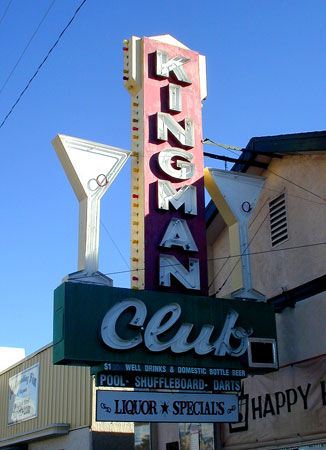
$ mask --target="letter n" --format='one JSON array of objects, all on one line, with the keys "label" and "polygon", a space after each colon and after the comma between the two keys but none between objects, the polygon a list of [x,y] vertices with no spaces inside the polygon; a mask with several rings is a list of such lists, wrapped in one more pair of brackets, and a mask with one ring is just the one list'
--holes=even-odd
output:
[{"label": "letter n", "polygon": [[157,184],[158,206],[159,209],[169,210],[169,204],[172,204],[177,211],[184,204],[184,212],[187,214],[197,215],[197,202],[196,187],[191,185],[184,185],[177,191],[174,187],[171,182],[164,180],[158,180]]},{"label": "letter n", "polygon": [[195,143],[194,136],[194,123],[192,119],[185,118],[185,128],[183,128],[170,114],[161,112],[157,114],[157,138],[164,141],[168,141],[168,130],[175,137],[180,144],[189,147],[194,147]]},{"label": "letter n", "polygon": [[194,258],[189,258],[189,271],[179,262],[175,256],[171,255],[164,255],[160,254],[160,277],[159,282],[161,286],[171,286],[171,274],[184,286],[188,289],[200,290],[200,277],[199,260]]}]

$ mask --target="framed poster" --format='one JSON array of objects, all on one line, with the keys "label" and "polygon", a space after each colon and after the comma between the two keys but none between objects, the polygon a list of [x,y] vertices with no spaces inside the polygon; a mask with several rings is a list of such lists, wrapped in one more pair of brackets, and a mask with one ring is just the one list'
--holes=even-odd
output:
[{"label": "framed poster", "polygon": [[15,375],[9,379],[9,390],[8,413],[8,425],[12,425],[17,423],[37,417],[38,413],[38,397],[39,375],[39,362],[33,366]]}]

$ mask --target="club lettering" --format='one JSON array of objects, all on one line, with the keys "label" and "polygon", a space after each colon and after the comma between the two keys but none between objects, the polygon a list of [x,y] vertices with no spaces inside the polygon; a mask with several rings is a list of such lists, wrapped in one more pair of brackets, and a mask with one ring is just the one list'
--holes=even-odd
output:
[{"label": "club lettering", "polygon": [[[215,327],[212,325],[202,325],[201,329],[196,339],[191,342],[187,341],[194,324],[182,323],[173,337],[167,341],[161,340],[161,335],[171,329],[176,323],[180,317],[182,312],[180,305],[177,303],[171,303],[159,309],[152,317],[147,324],[145,328],[143,327],[147,314],[147,309],[144,303],[138,299],[127,299],[114,305],[106,314],[103,320],[101,328],[101,334],[103,342],[109,347],[120,350],[128,350],[135,347],[143,343],[147,349],[153,352],[160,352],[169,349],[174,353],[185,353],[189,351],[194,350],[196,354],[201,355],[207,354],[213,352],[215,356],[224,356],[227,354],[234,357],[239,357],[247,351],[248,341],[248,336],[253,333],[251,329],[247,330],[235,326],[239,314],[231,308],[227,313],[223,327],[217,340],[211,343],[210,339]],[[129,339],[125,339],[117,334],[116,328],[119,318],[129,307],[135,310],[134,315],[129,324],[136,329],[133,337]],[[231,337],[240,344],[236,347],[233,347],[230,342]]]}]

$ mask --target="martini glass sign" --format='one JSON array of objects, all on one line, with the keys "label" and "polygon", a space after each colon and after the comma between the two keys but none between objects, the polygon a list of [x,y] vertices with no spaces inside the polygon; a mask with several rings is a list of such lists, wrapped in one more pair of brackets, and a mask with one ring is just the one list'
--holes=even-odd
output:
[{"label": "martini glass sign", "polygon": [[85,276],[88,280],[107,284],[111,284],[111,280],[98,272],[99,229],[100,221],[100,201],[103,196],[130,156],[130,151],[98,143],[64,135],[57,135],[52,143],[79,202],[79,234],[78,257],[78,272],[69,275],[68,279],[72,280],[77,277],[79,281]]}]

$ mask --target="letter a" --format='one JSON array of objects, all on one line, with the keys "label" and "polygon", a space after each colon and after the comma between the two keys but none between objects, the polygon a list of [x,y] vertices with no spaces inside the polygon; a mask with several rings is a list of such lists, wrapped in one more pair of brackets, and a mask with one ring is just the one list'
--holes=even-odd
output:
[{"label": "letter a", "polygon": [[193,251],[198,251],[198,249],[193,238],[186,221],[183,219],[172,218],[170,222],[162,240],[160,246],[168,248],[172,248],[172,245],[183,247],[184,250]]}]

